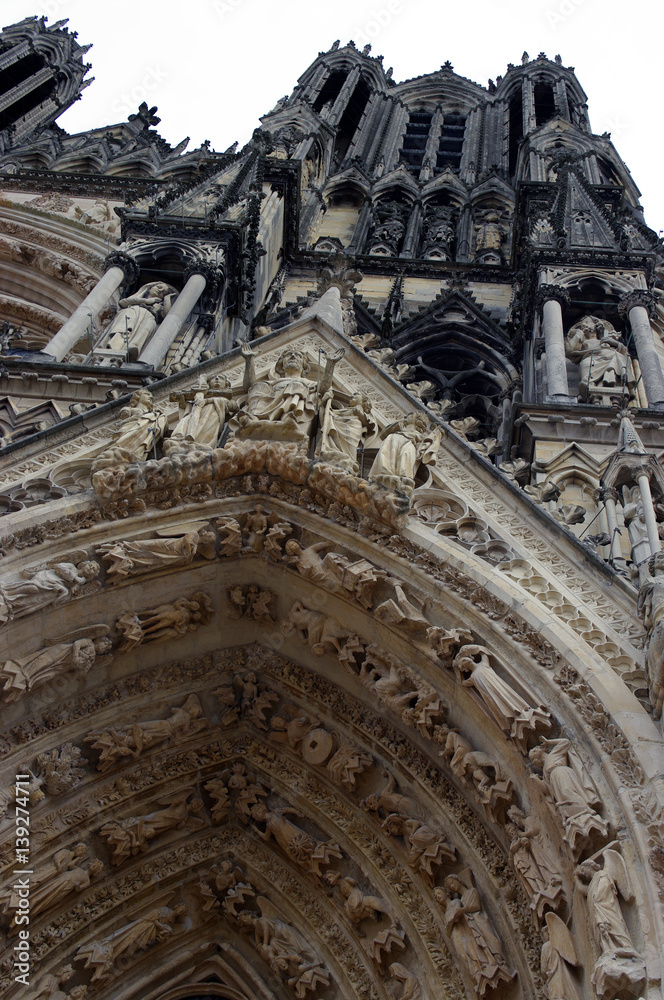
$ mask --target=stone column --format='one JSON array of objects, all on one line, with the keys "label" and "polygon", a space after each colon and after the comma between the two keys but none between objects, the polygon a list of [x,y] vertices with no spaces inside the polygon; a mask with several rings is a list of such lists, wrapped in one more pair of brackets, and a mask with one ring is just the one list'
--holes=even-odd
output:
[{"label": "stone column", "polygon": [[647,534],[651,555],[661,550],[661,542],[659,538],[658,528],[650,487],[650,479],[648,467],[640,466],[634,470],[643,506]]},{"label": "stone column", "polygon": [[350,255],[351,254],[361,253],[367,237],[372,217],[372,200],[366,196],[361,208],[351,241],[348,245],[345,252]]},{"label": "stone column", "polygon": [[419,200],[414,203],[411,210],[402,247],[399,256],[406,258],[411,258],[416,256],[415,250],[419,241],[422,219],[422,206]]},{"label": "stone column", "polygon": [[538,287],[537,301],[542,311],[542,325],[545,343],[546,357],[547,396],[558,396],[569,397],[562,310],[562,305],[569,305],[569,296],[565,289],[555,285],[543,284]]},{"label": "stone column", "polygon": [[157,369],[165,357],[170,347],[205,289],[209,281],[214,282],[219,280],[220,271],[204,262],[192,266],[185,271],[186,283],[168,314],[157,329],[139,357],[139,362]]},{"label": "stone column", "polygon": [[660,360],[655,349],[652,329],[650,324],[649,313],[653,306],[652,294],[644,290],[634,290],[621,299],[620,308],[621,315],[629,318],[649,407],[664,407],[664,380]]},{"label": "stone column", "polygon": [[53,357],[56,361],[60,362],[85,334],[92,320],[108,302],[111,297],[124,281],[135,281],[140,271],[133,257],[120,251],[114,251],[105,260],[105,274],[40,353]]}]

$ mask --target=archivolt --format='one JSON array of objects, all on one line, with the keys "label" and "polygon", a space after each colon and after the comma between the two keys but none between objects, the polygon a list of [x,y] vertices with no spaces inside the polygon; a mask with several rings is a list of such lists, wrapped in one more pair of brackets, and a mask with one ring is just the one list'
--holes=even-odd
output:
[{"label": "archivolt", "polygon": [[[646,876],[654,815],[643,790],[644,772],[634,751],[570,662],[541,666],[527,637],[526,619],[567,653],[580,643],[574,631],[530,602],[516,580],[425,528],[408,529],[412,542],[366,521],[363,536],[352,513],[328,504],[325,517],[314,495],[283,486],[262,497],[264,528],[249,525],[256,499],[240,494],[126,521],[102,522],[78,532],[76,560],[138,538],[175,537],[196,525],[215,529],[214,547],[161,571],[108,575],[76,600],[43,613],[43,632],[54,641],[70,627],[101,626],[114,638],[115,656],[98,659],[84,680],[59,671],[4,709],[7,788],[14,774],[34,770],[32,852],[37,904],[31,931],[36,980],[73,964],[72,984],[98,983],[102,996],[152,996],[177,982],[221,981],[235,995],[415,997],[470,997],[495,985],[506,998],[542,996],[538,967],[545,911],[550,904],[570,924],[584,968],[576,973],[580,990],[590,991],[594,952],[583,898],[574,888],[575,863],[618,835],[635,883],[636,903],[625,910],[636,951],[643,951],[642,923],[660,926],[655,886]],[[526,755],[542,735],[570,743],[598,792],[595,828],[575,839]],[[204,594],[213,608],[184,636],[153,642],[144,617],[183,597]],[[548,904],[519,873],[519,813],[506,814],[515,805],[538,826],[537,848],[559,874],[548,887]],[[500,957],[485,974],[472,962],[451,918],[455,896],[475,908],[486,943],[490,931],[500,943]],[[454,660],[459,649],[480,645],[513,708],[514,726],[500,724],[500,711]],[[19,667],[35,648],[33,615],[3,626]],[[317,553],[336,552],[343,577],[321,576],[320,566],[300,554],[323,542]],[[65,560],[67,540],[39,547],[40,564]],[[5,833],[4,869],[11,871],[13,840]],[[11,899],[4,897],[5,926],[12,921]],[[509,628],[496,602],[512,607]]]}]

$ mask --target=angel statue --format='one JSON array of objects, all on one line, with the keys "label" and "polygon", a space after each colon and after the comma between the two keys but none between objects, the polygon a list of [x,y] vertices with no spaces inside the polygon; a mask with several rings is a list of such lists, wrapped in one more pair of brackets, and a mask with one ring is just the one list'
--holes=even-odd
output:
[{"label": "angel statue", "polygon": [[176,922],[183,920],[187,912],[186,905],[180,904],[172,908],[165,906],[155,908],[145,913],[141,918],[134,920],[100,940],[96,940],[78,949],[75,957],[77,961],[85,961],[85,968],[93,968],[92,982],[106,978],[114,972],[114,966],[122,960],[130,958],[156,943],[161,943],[174,932]]},{"label": "angel statue", "polygon": [[572,968],[580,967],[581,963],[577,955],[572,936],[567,926],[557,914],[548,911],[545,918],[547,927],[543,929],[544,943],[541,950],[541,971],[546,980],[545,991],[548,1000],[583,1000],[580,986],[574,978]]},{"label": "angel statue", "polygon": [[253,934],[257,950],[275,973],[288,978],[288,983],[294,990],[296,997],[303,998],[309,992],[314,992],[318,986],[329,986],[329,974],[312,951],[304,937],[289,923],[283,919],[283,915],[271,901],[262,895],[255,899],[260,909],[260,916],[253,911],[243,910],[236,915],[240,926]]},{"label": "angel statue", "polygon": [[243,388],[247,395],[245,403],[237,419],[238,428],[235,432],[235,437],[265,440],[289,441],[308,446],[311,428],[319,406],[319,402],[331,387],[334,368],[345,352],[342,348],[329,358],[326,354],[325,366],[317,381],[306,377],[311,368],[304,353],[293,348],[286,348],[281,354],[273,370],[266,379],[258,379],[255,370],[255,353],[247,344],[243,344],[240,350],[246,361]]},{"label": "angel statue", "polygon": [[644,966],[635,948],[622,911],[620,899],[631,904],[634,900],[634,893],[625,862],[620,853],[612,848],[618,842],[614,842],[592,858],[582,862],[575,871],[575,883],[581,894],[587,897],[588,914],[595,942],[600,954],[591,980],[600,998],[614,997],[620,991],[628,991],[630,995],[638,995],[644,982]]}]

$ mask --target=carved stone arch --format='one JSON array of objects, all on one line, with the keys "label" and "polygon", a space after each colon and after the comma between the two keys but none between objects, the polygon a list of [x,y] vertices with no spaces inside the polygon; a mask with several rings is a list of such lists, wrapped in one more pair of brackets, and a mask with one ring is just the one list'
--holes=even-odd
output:
[{"label": "carved stone arch", "polygon": [[[326,538],[331,550],[369,559],[388,576],[369,585],[376,598],[361,604],[347,586],[339,593],[257,550],[193,562],[160,576],[140,574],[77,600],[78,625],[141,606],[141,593],[163,601],[205,585],[213,595],[215,620],[196,629],[195,645],[178,638],[167,647],[147,642],[141,655],[117,653],[112,665],[98,664],[83,682],[62,677],[45,698],[38,692],[9,711],[10,733],[20,725],[36,739],[30,758],[67,744],[82,748],[88,774],[65,793],[61,844],[85,841],[108,868],[72,912],[67,900],[48,916],[67,932],[62,943],[45,949],[49,968],[73,953],[78,973],[97,968],[110,989],[114,980],[93,940],[123,942],[126,927],[148,918],[171,890],[195,913],[201,913],[195,883],[215,860],[233,858],[257,897],[265,896],[300,936],[305,929],[333,983],[340,956],[315,928],[343,926],[345,962],[354,951],[380,996],[388,962],[372,959],[338,895],[339,878],[353,878],[363,893],[385,901],[409,943],[389,955],[445,997],[462,954],[441,927],[445,920],[434,889],[444,887],[447,873],[473,871],[467,890],[501,931],[505,953],[505,989],[515,966],[523,996],[537,996],[537,946],[524,889],[509,866],[509,840],[503,825],[512,803],[537,813],[550,843],[564,863],[561,884],[571,907],[576,846],[565,845],[556,815],[532,782],[526,753],[539,734],[575,733],[580,753],[605,803],[597,822],[627,822],[598,745],[583,739],[583,717],[563,693],[576,671],[567,665],[557,681],[485,613],[485,597],[468,602],[466,589],[449,588],[444,599],[429,576],[436,562],[419,562],[415,554],[429,536],[426,528],[408,532],[394,552],[316,514],[275,498],[264,503],[275,524],[289,521],[302,546]],[[502,730],[489,703],[454,679],[455,655],[471,637],[451,630],[467,628],[514,694],[528,700],[534,713],[512,736]],[[302,749],[308,726],[289,732],[302,711],[316,729],[334,733],[333,749],[353,743],[371,760],[349,790],[335,786],[326,768],[332,752]],[[229,616],[227,592],[257,585],[275,589],[274,620],[287,620],[296,605],[311,607],[304,642],[272,624],[258,625],[235,600],[240,617]],[[136,952],[135,977],[191,956],[191,938],[214,945],[203,918]],[[161,802],[191,788],[186,800],[205,798],[205,821],[194,811],[178,825],[162,825],[143,845],[141,837],[152,821],[111,829],[121,821],[158,812]],[[247,782],[266,791],[254,797],[276,815],[292,806],[302,814],[283,836],[273,832],[264,845],[256,833],[269,830],[254,806],[238,806]],[[452,561],[472,569],[476,585],[497,587],[509,602],[522,584],[468,554]],[[480,756],[471,775],[440,756],[447,742],[447,724]],[[221,512],[244,522],[255,502],[247,495],[197,508],[210,525]],[[165,720],[192,697],[199,699],[194,728],[171,737]],[[49,855],[44,833],[55,820],[40,807],[35,817],[36,865]],[[340,846],[311,867],[312,846],[303,852],[295,847],[295,827],[315,843]],[[118,754],[103,737],[104,727],[117,725],[118,706],[124,704],[119,746],[128,739],[134,752]],[[404,821],[415,820],[410,848],[403,832],[391,834],[384,824],[394,810]],[[30,639],[29,616],[12,622],[17,654]],[[225,782],[229,800],[227,821],[213,815],[224,795],[206,787],[210,780]],[[124,830],[135,831],[136,852],[113,864]],[[137,525],[120,521],[103,545],[134,538]],[[106,907],[114,883],[125,901],[130,886],[143,886],[129,905]],[[151,521],[151,536],[161,523],[173,533],[181,514],[164,513]],[[453,957],[434,960],[426,925]],[[242,760],[247,774],[231,788],[223,773]],[[379,804],[385,789],[384,769],[394,775],[396,799]],[[435,839],[421,827],[439,830],[454,851],[435,852]],[[421,846],[434,852],[424,869],[408,857]],[[452,549],[439,537],[441,568],[450,565]],[[315,910],[292,904],[297,884]],[[559,646],[568,658],[576,637],[562,638],[559,625]],[[461,970],[466,996],[472,996],[473,976]],[[327,632],[311,635],[318,616],[325,618]],[[361,805],[367,796],[377,796],[377,813]],[[427,921],[415,918],[421,898],[426,901]],[[247,933],[233,929],[231,937],[247,944]],[[93,527],[86,548],[98,553]],[[54,612],[47,612],[46,627],[54,634]],[[177,665],[178,649],[189,649],[186,661]],[[537,702],[551,706],[536,721]],[[434,628],[438,652],[430,645],[429,629]],[[386,928],[379,920],[373,941]],[[375,686],[395,670],[394,680]],[[39,723],[45,710],[52,724]],[[491,759],[502,771],[491,773]]]},{"label": "carved stone arch", "polygon": [[381,178],[372,188],[372,197],[375,202],[389,197],[391,192],[396,192],[400,198],[413,202],[419,197],[419,188],[412,176],[404,166],[400,165],[389,174]]},{"label": "carved stone arch", "polygon": [[[303,999],[319,995],[399,1000],[406,993],[474,1000],[492,987],[507,1000],[534,1000],[543,992],[539,964],[547,911],[557,912],[574,937],[580,964],[569,971],[579,996],[590,995],[592,978],[617,976],[599,961],[582,892],[574,887],[577,863],[600,852],[610,865],[616,836],[633,884],[622,903],[635,955],[625,974],[636,991],[657,975],[657,960],[644,950],[645,929],[661,935],[658,872],[657,730],[636,696],[645,697],[641,635],[628,583],[599,587],[565,531],[535,515],[526,495],[506,487],[503,474],[472,458],[467,444],[428,421],[436,460],[410,514],[405,478],[393,493],[374,471],[369,479],[307,455],[288,443],[238,438],[219,448],[114,466],[97,461],[93,490],[8,514],[3,539],[0,633],[13,652],[0,666],[5,784],[31,770],[35,979],[73,965],[72,986],[99,986],[99,998],[116,995],[119,973],[128,1000],[187,983],[223,982],[243,995]],[[334,392],[369,392],[379,436],[406,415],[424,417],[424,409],[347,340],[334,372]],[[265,340],[254,364],[266,388],[285,345],[314,359],[340,342],[321,310]],[[66,432],[12,471],[22,482],[64,458]],[[118,429],[106,412],[91,421],[84,447],[105,448]],[[242,360],[233,356],[211,362],[205,375],[227,374],[240,401]],[[166,420],[172,390],[191,391],[190,375],[153,389]],[[572,816],[551,771],[577,768],[567,789],[580,807]],[[226,897],[240,882],[249,887],[234,918]],[[484,945],[474,960],[468,948],[471,914]],[[537,854],[541,878],[537,883],[520,830]],[[469,300],[456,296],[450,306],[481,319]],[[232,972],[241,968],[258,977],[254,991]],[[10,931],[12,903],[1,896],[2,923]]]}]

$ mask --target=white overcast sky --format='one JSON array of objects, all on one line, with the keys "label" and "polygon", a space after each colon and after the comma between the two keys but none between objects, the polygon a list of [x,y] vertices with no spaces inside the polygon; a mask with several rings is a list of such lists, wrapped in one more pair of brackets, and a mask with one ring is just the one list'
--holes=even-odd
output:
[{"label": "white overcast sky", "polygon": [[449,58],[458,73],[486,86],[488,78],[504,74],[508,62],[519,63],[524,49],[534,58],[542,50],[551,58],[559,52],[565,66],[573,66],[587,94],[592,128],[597,133],[609,131],[642,194],[646,222],[656,231],[664,230],[663,131],[661,119],[661,75],[664,16],[663,0],[417,0],[109,0],[0,0],[0,17],[5,25],[34,14],[48,16],[49,24],[66,17],[82,43],[94,43],[88,57],[95,80],[77,104],[59,119],[61,126],[71,132],[126,120],[142,100],[159,107],[160,133],[173,144],[190,135],[190,149],[207,139],[221,152],[237,139],[245,143],[262,115],[295,86],[296,80],[321,50],[327,50],[337,37],[343,45],[352,37],[359,46],[371,41],[374,55],[383,54],[385,67],[393,66],[396,81],[435,71]]}]

